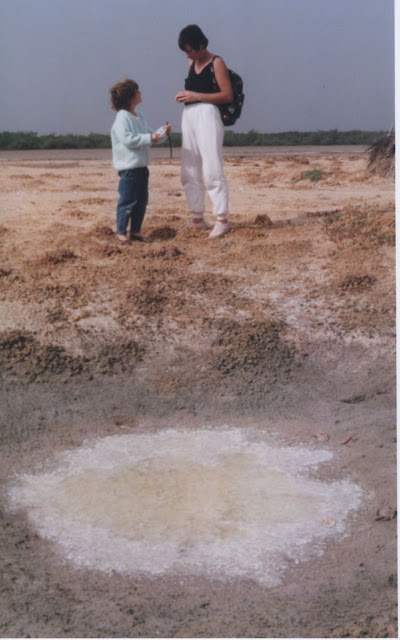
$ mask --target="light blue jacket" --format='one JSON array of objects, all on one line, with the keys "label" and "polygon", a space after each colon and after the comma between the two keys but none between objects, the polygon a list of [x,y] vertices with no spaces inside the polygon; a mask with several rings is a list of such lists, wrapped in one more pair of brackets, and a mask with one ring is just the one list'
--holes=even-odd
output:
[{"label": "light blue jacket", "polygon": [[[142,113],[138,111],[137,118],[125,110],[119,110],[117,114],[111,130],[111,135],[113,162],[114,168],[118,171],[148,166],[149,162],[149,149],[151,145],[151,133],[163,133],[163,126],[155,131],[149,127]],[[163,136],[160,141],[161,143],[167,136]]]}]

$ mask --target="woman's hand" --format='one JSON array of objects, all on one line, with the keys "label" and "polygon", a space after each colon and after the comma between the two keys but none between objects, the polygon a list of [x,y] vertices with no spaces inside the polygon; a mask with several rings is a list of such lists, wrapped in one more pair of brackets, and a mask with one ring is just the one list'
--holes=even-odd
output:
[{"label": "woman's hand", "polygon": [[199,96],[200,95],[195,92],[191,91],[185,91],[178,92],[175,97],[175,100],[180,103],[188,103],[195,102],[199,101]]},{"label": "woman's hand", "polygon": [[201,102],[218,105],[231,103],[233,99],[233,92],[228,70],[224,62],[220,57],[216,57],[213,62],[214,72],[219,91],[212,93],[201,93],[187,90],[179,92],[175,95],[175,100],[180,103],[186,103]]},{"label": "woman's hand", "polygon": [[161,134],[160,134],[155,133],[151,134],[151,142],[154,143],[158,143],[160,141],[161,135]]}]

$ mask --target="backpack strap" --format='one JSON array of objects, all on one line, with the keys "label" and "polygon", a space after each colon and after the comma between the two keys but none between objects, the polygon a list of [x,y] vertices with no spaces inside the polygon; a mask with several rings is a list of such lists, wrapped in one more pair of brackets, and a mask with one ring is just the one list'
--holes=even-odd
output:
[{"label": "backpack strap", "polygon": [[214,67],[214,61],[216,58],[220,58],[220,56],[216,55],[212,57],[212,59],[210,68],[212,73],[213,79],[213,83],[214,87],[218,90],[220,90],[219,86],[216,79]]}]

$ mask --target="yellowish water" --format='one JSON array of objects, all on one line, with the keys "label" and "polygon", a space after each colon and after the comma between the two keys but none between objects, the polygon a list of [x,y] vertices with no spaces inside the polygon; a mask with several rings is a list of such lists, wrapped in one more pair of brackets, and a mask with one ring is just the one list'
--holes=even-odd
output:
[{"label": "yellowish water", "polygon": [[57,541],[66,556],[77,565],[125,574],[158,574],[169,572],[212,576],[223,579],[229,577],[251,577],[266,585],[278,584],[285,568],[322,552],[327,538],[346,536],[350,514],[360,506],[361,489],[349,480],[328,483],[310,479],[306,471],[330,459],[330,451],[300,447],[284,447],[268,442],[258,434],[238,429],[223,428],[192,431],[168,430],[154,434],[109,437],[64,454],[50,472],[22,476],[9,492],[13,507],[25,509],[33,525],[41,535]]}]

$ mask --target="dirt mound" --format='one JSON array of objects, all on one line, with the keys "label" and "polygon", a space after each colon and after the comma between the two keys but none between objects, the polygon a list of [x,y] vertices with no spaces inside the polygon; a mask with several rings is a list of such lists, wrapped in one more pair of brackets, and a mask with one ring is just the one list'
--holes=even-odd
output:
[{"label": "dirt mound", "polygon": [[338,244],[349,243],[360,245],[367,247],[386,245],[394,246],[395,242],[395,222],[392,209],[382,206],[371,207],[364,204],[345,206],[341,211],[329,213],[325,219],[325,227],[331,239]]},{"label": "dirt mound", "polygon": [[32,335],[19,333],[15,331],[8,331],[0,334],[0,365],[3,370],[27,382],[48,380],[54,375],[77,375],[82,373],[84,366],[84,361],[80,358],[75,358],[69,355],[63,347],[52,345],[42,346]]},{"label": "dirt mound", "polygon": [[175,229],[169,226],[159,228],[152,230],[151,234],[151,238],[154,240],[167,240],[175,238],[177,233]]},{"label": "dirt mound", "polygon": [[344,291],[348,291],[363,290],[368,289],[376,282],[376,278],[368,274],[363,275],[351,275],[347,277],[344,281],[340,283],[340,288]]},{"label": "dirt mound", "polygon": [[98,223],[93,227],[89,233],[93,236],[100,239],[107,240],[115,238],[115,233],[113,229],[109,225],[102,223]]},{"label": "dirt mound", "polygon": [[239,375],[248,381],[261,380],[263,384],[269,384],[277,380],[284,381],[289,379],[296,361],[296,348],[286,340],[284,335],[287,328],[283,322],[271,321],[240,323],[236,321],[221,320],[218,324],[218,336],[214,341],[214,357],[216,369],[225,375]]},{"label": "dirt mound", "polygon": [[[174,260],[185,254],[178,247],[172,246],[174,247],[163,247],[159,249],[152,250],[147,253],[150,258],[160,258],[163,260]],[[171,236],[174,237],[176,236]]]},{"label": "dirt mound", "polygon": [[61,250],[53,252],[49,252],[39,258],[37,262],[42,265],[52,265],[61,264],[66,262],[77,258],[76,254],[72,251],[66,250]]},{"label": "dirt mound", "polygon": [[33,334],[23,334],[13,330],[0,333],[0,367],[2,371],[26,383],[32,382],[43,383],[57,376],[64,378],[75,377],[91,378],[95,374],[114,374],[132,370],[141,359],[145,350],[133,340],[112,344],[98,345],[86,356],[73,356],[63,347],[52,344],[44,345],[39,342]]},{"label": "dirt mound", "polygon": [[271,226],[273,225],[272,221],[268,215],[264,214],[261,214],[257,215],[254,221],[256,225],[265,226]]}]

